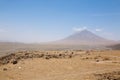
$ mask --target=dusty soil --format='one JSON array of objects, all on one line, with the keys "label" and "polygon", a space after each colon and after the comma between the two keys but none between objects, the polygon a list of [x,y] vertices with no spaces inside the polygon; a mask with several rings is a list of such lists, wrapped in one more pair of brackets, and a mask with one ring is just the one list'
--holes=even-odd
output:
[{"label": "dusty soil", "polygon": [[0,60],[0,80],[120,80],[120,51],[118,50],[103,50],[97,51],[93,50],[89,51],[79,50],[73,51],[67,50],[69,51],[19,51],[6,56],[1,57]]}]

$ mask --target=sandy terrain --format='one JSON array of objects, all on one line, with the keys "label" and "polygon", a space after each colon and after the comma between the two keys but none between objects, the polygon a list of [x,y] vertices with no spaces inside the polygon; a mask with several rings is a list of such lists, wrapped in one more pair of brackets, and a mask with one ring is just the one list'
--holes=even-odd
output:
[{"label": "sandy terrain", "polygon": [[[100,51],[83,51],[79,50],[77,51],[20,51],[6,57],[2,57],[0,60],[0,80],[120,80],[120,51],[115,50],[111,51],[112,50]],[[35,54],[37,55],[34,55]],[[9,57],[10,56],[12,57]],[[7,61],[9,62],[6,62]]]}]

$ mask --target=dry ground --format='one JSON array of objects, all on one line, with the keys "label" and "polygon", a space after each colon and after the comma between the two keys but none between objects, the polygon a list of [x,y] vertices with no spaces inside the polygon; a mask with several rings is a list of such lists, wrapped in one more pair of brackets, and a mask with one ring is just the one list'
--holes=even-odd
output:
[{"label": "dry ground", "polygon": [[[51,58],[47,59],[43,57],[41,58],[35,58],[21,59],[17,64],[7,63],[9,64],[0,65],[0,80],[120,80],[120,51],[111,50],[95,51],[83,51],[80,50],[76,51],[35,51],[29,52],[29,51],[26,53],[31,53],[46,54],[46,53],[51,55],[54,54],[64,54],[71,55],[72,52],[75,56],[73,56],[70,58]],[[21,52],[16,52],[16,54],[19,53]],[[24,53],[23,51],[21,54]]]}]

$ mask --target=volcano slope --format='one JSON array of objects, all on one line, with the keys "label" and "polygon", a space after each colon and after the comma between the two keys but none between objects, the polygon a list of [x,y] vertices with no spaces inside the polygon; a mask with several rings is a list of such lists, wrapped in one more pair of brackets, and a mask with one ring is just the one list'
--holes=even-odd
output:
[{"label": "volcano slope", "polygon": [[8,55],[0,57],[0,80],[120,80],[120,51],[118,50],[91,50],[87,51],[83,50],[62,50],[60,51],[17,51]]}]

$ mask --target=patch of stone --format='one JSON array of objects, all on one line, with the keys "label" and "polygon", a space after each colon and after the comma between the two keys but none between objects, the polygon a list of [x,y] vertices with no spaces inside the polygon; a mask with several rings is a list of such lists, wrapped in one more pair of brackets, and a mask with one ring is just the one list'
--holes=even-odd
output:
[{"label": "patch of stone", "polygon": [[94,60],[95,62],[106,61],[110,61],[112,59],[110,57],[102,56],[96,56],[92,57],[94,56],[90,57],[92,56],[86,56],[88,57],[83,57],[82,60]]},{"label": "patch of stone", "polygon": [[54,58],[56,59],[60,59],[67,58],[65,59],[71,58],[75,56],[74,52],[68,53],[70,54],[66,53],[60,53],[56,54],[42,53],[36,53],[32,51],[33,52],[27,51],[22,51],[20,52],[12,53],[8,55],[1,57],[0,58],[0,65],[4,65],[9,63],[16,64],[21,60],[23,59],[36,58],[42,58],[47,60],[50,59]]},{"label": "patch of stone", "polygon": [[94,74],[94,75],[96,79],[97,80],[120,80],[120,71],[112,71],[114,72],[104,73],[98,74]]}]

